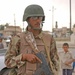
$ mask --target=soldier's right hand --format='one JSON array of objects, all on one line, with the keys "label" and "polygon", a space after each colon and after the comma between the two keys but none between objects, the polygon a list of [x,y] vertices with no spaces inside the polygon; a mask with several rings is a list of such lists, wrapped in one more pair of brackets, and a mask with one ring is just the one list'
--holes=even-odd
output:
[{"label": "soldier's right hand", "polygon": [[27,61],[31,63],[38,63],[36,62],[42,63],[42,62],[36,55],[32,54],[22,54],[22,61]]}]

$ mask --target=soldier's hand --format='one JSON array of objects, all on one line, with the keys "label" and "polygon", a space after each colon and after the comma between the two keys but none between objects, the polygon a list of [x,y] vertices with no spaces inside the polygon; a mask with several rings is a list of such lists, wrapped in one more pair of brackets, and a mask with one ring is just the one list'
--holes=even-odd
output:
[{"label": "soldier's hand", "polygon": [[42,63],[42,62],[36,55],[32,54],[23,54],[22,56],[22,60],[25,61],[25,60],[30,62],[31,63],[38,63],[36,62]]}]

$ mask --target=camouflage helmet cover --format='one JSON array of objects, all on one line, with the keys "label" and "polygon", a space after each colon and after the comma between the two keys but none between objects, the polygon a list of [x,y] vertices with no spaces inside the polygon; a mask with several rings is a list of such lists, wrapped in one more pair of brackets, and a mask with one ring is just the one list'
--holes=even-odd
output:
[{"label": "camouflage helmet cover", "polygon": [[28,17],[35,16],[43,16],[43,20],[41,21],[44,21],[45,17],[44,12],[42,7],[38,5],[31,5],[27,6],[24,12],[23,19],[23,21],[26,21]]}]

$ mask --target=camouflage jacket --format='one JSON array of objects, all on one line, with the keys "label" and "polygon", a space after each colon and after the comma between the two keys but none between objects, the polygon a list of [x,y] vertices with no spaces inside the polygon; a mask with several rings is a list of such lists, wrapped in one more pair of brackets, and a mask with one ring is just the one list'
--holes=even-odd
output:
[{"label": "camouflage jacket", "polygon": [[[33,53],[33,52],[30,47],[26,41],[24,37],[26,37],[26,35],[25,35],[27,32],[23,33],[21,33],[20,36],[14,36],[11,40],[10,45],[9,43],[9,47],[5,55],[5,63],[8,68],[17,67],[18,67],[18,75],[33,75],[34,71],[38,68],[36,68],[36,64],[31,64],[26,61],[21,61],[22,55],[22,53]],[[47,59],[47,55],[45,51],[45,47],[43,42],[41,38],[44,37],[46,38],[45,41],[47,45],[49,53],[50,53],[50,57],[52,62],[54,65],[52,65],[56,67],[54,68],[58,70],[59,65],[58,61],[59,63],[59,58],[57,54],[57,50],[55,41],[52,36],[48,33],[42,31],[36,38],[35,36],[36,43],[38,48],[46,57]],[[33,72],[29,72],[32,71],[33,70]],[[27,72],[26,70],[27,68]]]}]

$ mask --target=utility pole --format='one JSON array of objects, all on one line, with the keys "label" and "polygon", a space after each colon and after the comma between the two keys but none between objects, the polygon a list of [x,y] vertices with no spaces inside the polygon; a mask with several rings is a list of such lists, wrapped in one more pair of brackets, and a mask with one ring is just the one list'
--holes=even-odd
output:
[{"label": "utility pole", "polygon": [[52,6],[52,32],[53,34],[54,22],[54,6]]},{"label": "utility pole", "polygon": [[15,31],[15,35],[16,33],[16,22],[15,13],[14,16],[14,21]]},{"label": "utility pole", "polygon": [[24,31],[24,21],[23,23],[23,33]]},{"label": "utility pole", "polygon": [[55,6],[52,6],[52,10],[48,10],[51,11],[52,11],[52,34],[53,34],[54,22],[54,10],[57,10],[53,7]]},{"label": "utility pole", "polygon": [[72,21],[71,16],[71,0],[69,1],[70,7],[70,36],[71,34],[71,19]]},{"label": "utility pole", "polygon": [[53,34],[54,22],[54,11],[57,10],[53,7],[55,6],[52,6],[52,32]]}]

